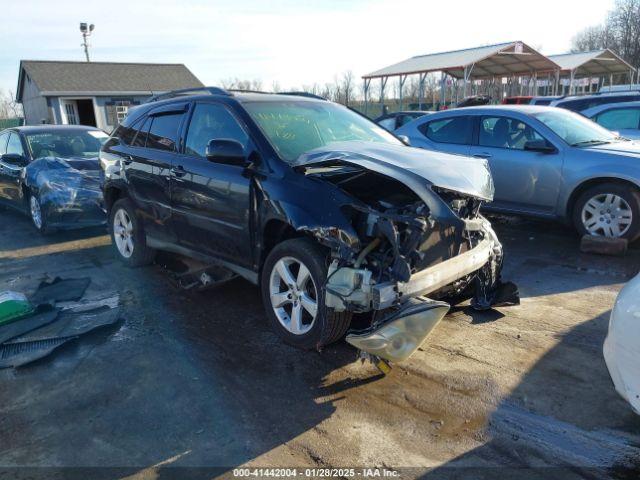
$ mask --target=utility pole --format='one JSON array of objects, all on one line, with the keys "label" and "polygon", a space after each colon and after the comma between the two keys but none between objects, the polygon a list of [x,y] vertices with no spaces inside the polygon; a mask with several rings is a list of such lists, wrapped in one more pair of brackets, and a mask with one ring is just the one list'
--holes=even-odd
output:
[{"label": "utility pole", "polygon": [[90,46],[87,41],[87,37],[91,35],[94,29],[94,24],[89,24],[82,22],[80,25],[80,30],[82,33],[83,38],[83,42],[81,45],[84,49],[85,54],[87,62],[90,62],[89,52],[88,47]]}]

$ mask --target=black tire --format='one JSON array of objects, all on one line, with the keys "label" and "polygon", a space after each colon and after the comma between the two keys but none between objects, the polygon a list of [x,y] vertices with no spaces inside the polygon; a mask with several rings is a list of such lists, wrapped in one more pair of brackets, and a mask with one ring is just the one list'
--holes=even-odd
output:
[{"label": "black tire", "polygon": [[577,199],[573,208],[573,222],[580,235],[591,234],[583,224],[582,217],[582,212],[584,207],[589,200],[598,195],[613,194],[622,198],[630,206],[632,213],[632,223],[626,231],[621,237],[631,242],[637,239],[640,235],[640,192],[633,187],[617,183],[602,183],[589,188],[582,193]]},{"label": "black tire", "polygon": [[[324,300],[325,294],[324,287],[327,276],[328,264],[327,266],[328,252],[310,238],[297,238],[281,242],[269,253],[262,270],[260,287],[264,306],[266,311],[268,322],[273,330],[287,343],[293,346],[304,349],[319,349],[324,346],[339,340],[345,333],[350,326],[352,312],[335,312],[325,306]],[[311,329],[303,334],[293,334],[281,324],[273,308],[269,289],[270,285],[271,274],[277,262],[285,257],[292,257],[306,266],[316,287],[317,297],[317,315]]]},{"label": "black tire", "polygon": [[[155,250],[147,246],[144,232],[142,224],[136,216],[134,207],[129,199],[124,198],[115,202],[109,212],[109,230],[114,248],[119,259],[126,265],[130,267],[137,267],[147,265],[153,262],[156,254]],[[133,248],[131,253],[128,257],[122,254],[118,247],[114,225],[115,219],[121,209],[125,212],[132,225],[131,237]]]},{"label": "black tire", "polygon": [[[26,199],[27,205],[27,210],[32,224],[35,229],[42,235],[47,235],[53,232],[53,229],[49,227],[46,215],[41,206],[39,195],[37,191],[31,191]],[[37,202],[37,208],[40,213],[40,221],[38,222],[35,217],[31,204],[33,202]]]}]

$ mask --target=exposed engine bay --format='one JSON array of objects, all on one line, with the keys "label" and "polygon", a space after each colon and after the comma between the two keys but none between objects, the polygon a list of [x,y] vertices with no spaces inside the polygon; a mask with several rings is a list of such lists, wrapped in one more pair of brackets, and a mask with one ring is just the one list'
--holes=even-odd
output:
[{"label": "exposed engine bay", "polygon": [[[427,183],[404,165],[398,169],[391,168],[388,162],[377,162],[375,156],[354,158],[348,153],[337,154],[333,152],[304,166],[304,174],[330,182],[355,200],[341,208],[350,220],[360,240],[359,248],[343,245],[316,232],[317,239],[332,247],[332,258],[325,287],[325,305],[338,312],[347,310],[356,313],[373,312],[371,325],[366,331],[352,332],[346,337],[348,341],[378,360],[399,361],[408,357],[448,311],[449,305],[436,300],[472,298],[471,305],[477,309],[487,309],[493,306],[519,303],[517,288],[512,284],[503,284],[500,279],[503,257],[502,247],[488,221],[479,213],[482,202],[491,200],[493,189],[487,169],[490,190],[465,193],[443,186]],[[386,339],[387,348],[382,347],[385,329],[397,333]]]}]

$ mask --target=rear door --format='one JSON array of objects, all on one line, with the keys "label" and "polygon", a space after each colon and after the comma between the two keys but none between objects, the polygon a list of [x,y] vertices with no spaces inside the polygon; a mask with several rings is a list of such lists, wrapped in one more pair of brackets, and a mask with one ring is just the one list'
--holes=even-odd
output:
[{"label": "rear door", "polygon": [[417,133],[411,134],[411,145],[415,147],[423,148],[445,152],[467,155],[469,154],[473,132],[473,124],[472,117],[468,115],[458,115],[449,117],[440,118],[424,122],[416,127]]},{"label": "rear door", "polygon": [[474,157],[488,160],[495,186],[494,202],[487,206],[517,212],[532,212],[542,214],[553,214],[558,198],[562,181],[562,154],[556,149],[556,153],[547,153],[525,150],[524,146],[527,141],[539,140],[552,144],[526,122],[520,119],[501,115],[480,116],[477,138],[477,144],[471,147],[470,153]]},{"label": "rear door", "polygon": [[143,222],[146,233],[160,240],[176,243],[176,239],[171,223],[170,186],[171,170],[177,151],[179,135],[188,103],[164,106],[154,110],[135,124],[131,142],[122,153],[122,162],[128,186],[129,195],[133,198],[138,210],[138,216]]},{"label": "rear door", "polygon": [[252,264],[251,239],[249,227],[250,205],[250,180],[245,167],[211,162],[206,157],[205,151],[210,140],[219,139],[235,140],[242,144],[246,154],[252,150],[250,138],[245,127],[227,107],[220,103],[203,101],[194,104],[186,133],[183,150],[175,157],[171,185],[171,203],[174,228],[179,234],[179,241],[183,246],[213,256],[220,257],[248,267]]}]

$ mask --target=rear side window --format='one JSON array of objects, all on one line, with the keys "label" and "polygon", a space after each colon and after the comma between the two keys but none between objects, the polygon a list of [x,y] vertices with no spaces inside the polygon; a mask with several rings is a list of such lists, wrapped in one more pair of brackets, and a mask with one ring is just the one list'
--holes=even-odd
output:
[{"label": "rear side window", "polygon": [[598,115],[596,120],[598,124],[610,130],[632,129],[636,129],[640,128],[640,109],[636,108],[619,108],[608,110]]},{"label": "rear side window", "polygon": [[170,114],[154,116],[152,119],[146,144],[146,148],[151,148],[159,150],[175,151],[178,137],[178,132],[183,115],[184,114]]},{"label": "rear side window", "polygon": [[441,143],[460,144],[471,144],[473,125],[471,116],[457,116],[452,118],[431,121],[421,125],[419,129],[426,137],[435,142]]},{"label": "rear side window", "polygon": [[138,131],[133,141],[132,146],[141,147],[145,147],[147,142],[148,134],[151,123],[151,117],[148,117],[143,120],[141,128]]}]

